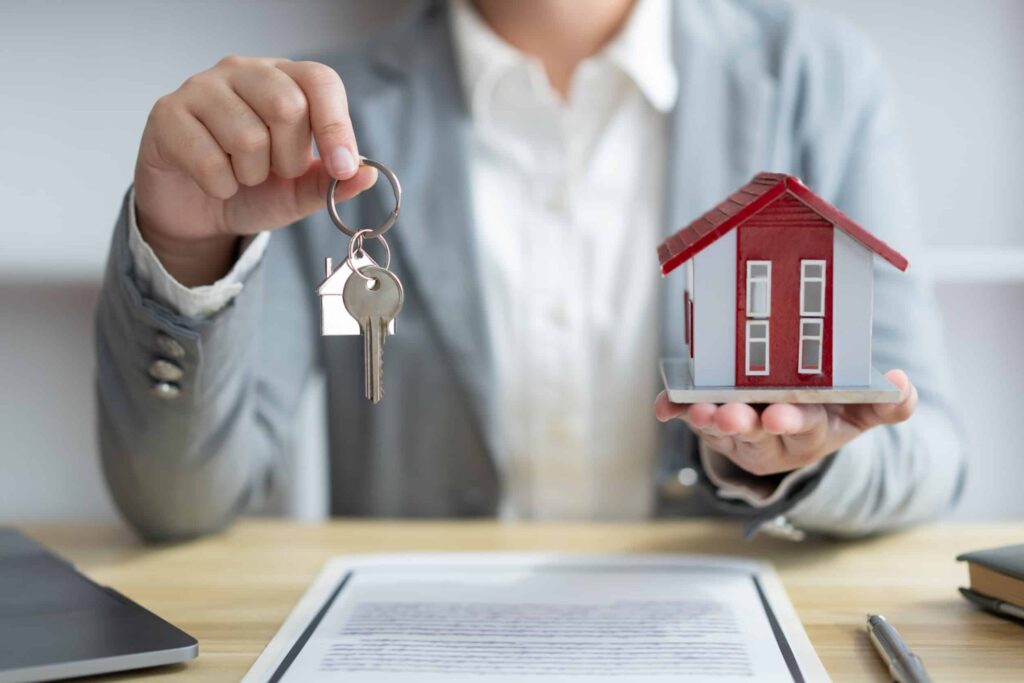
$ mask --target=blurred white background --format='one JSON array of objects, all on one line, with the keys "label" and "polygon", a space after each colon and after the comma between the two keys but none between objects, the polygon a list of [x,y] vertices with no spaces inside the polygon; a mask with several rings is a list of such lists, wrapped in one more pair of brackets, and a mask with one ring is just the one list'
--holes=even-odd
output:
[{"label": "blurred white background", "polygon": [[[95,0],[6,0],[0,14],[0,304],[0,519],[111,519],[117,516],[103,486],[96,453],[92,386],[93,366],[91,316],[113,221],[132,172],[137,143],[151,102],[227,54],[294,56],[331,52],[402,12],[410,3],[351,0],[178,2]],[[1024,3],[1019,0],[904,0],[802,0],[850,19],[876,44],[892,70],[929,244],[926,260],[933,270],[945,317],[952,366],[969,438],[970,475],[963,502],[950,516],[962,519],[1024,518],[1024,464],[1016,426],[1022,418],[1024,311],[1024,191],[1024,78]],[[318,404],[314,393],[304,416],[307,439],[297,446],[307,487],[313,480],[322,438],[317,434]],[[319,510],[323,497],[314,489],[294,511],[308,517]]]}]

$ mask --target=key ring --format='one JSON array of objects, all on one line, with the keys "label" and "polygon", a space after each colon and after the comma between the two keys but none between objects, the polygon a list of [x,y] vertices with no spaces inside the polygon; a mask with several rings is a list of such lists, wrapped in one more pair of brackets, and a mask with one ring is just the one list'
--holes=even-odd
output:
[{"label": "key ring", "polygon": [[387,178],[392,188],[395,199],[395,206],[382,225],[374,229],[366,229],[354,230],[345,224],[338,213],[334,198],[334,192],[339,181],[332,178],[327,195],[327,206],[328,212],[335,226],[342,232],[353,239],[358,232],[366,232],[368,237],[375,238],[380,238],[394,225],[400,212],[402,192],[398,177],[382,163],[360,156],[360,165],[374,167]]},{"label": "key ring", "polygon": [[364,229],[354,232],[349,242],[348,252],[346,263],[353,272],[368,282],[373,282],[377,279],[366,275],[354,264],[356,253],[363,250],[363,243],[366,238],[376,238],[381,242],[384,248],[385,258],[382,266],[384,270],[388,270],[391,262],[391,254],[389,246],[385,238],[381,235],[374,236],[375,229]]}]

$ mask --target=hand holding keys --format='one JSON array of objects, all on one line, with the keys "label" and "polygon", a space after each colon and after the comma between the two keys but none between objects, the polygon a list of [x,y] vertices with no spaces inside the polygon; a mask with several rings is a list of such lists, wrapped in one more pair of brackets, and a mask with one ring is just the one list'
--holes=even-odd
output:
[{"label": "hand holding keys", "polygon": [[[396,176],[387,168],[378,162],[363,158],[360,163],[377,168],[390,182],[395,195],[395,207],[383,225],[375,229],[354,230],[346,226],[338,214],[333,198],[336,181],[332,182],[327,195],[328,210],[335,225],[350,238],[347,259],[336,269],[332,269],[328,258],[326,277],[316,289],[321,299],[321,335],[349,334],[357,328],[350,323],[355,322],[364,342],[365,396],[375,404],[383,398],[382,372],[383,348],[387,336],[394,331],[394,321],[401,309],[404,299],[404,290],[398,277],[389,270],[390,252],[383,234],[393,226],[400,210],[401,188]],[[379,239],[386,250],[384,266],[377,265],[363,250],[364,239]]]}]

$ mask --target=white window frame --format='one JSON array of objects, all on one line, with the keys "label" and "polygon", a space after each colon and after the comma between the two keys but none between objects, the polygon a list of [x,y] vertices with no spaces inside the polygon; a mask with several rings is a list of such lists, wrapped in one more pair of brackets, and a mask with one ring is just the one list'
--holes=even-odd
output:
[{"label": "white window frame", "polygon": [[[769,318],[771,313],[771,298],[772,262],[764,260],[747,260],[746,287],[746,315],[751,318],[762,319]],[[765,282],[767,293],[767,307],[765,313],[753,313],[752,308],[751,284],[754,282]],[[766,266],[766,275],[756,277],[752,275],[752,266],[761,265]]]},{"label": "white window frame", "polygon": [[[745,349],[745,370],[747,376],[766,376],[770,374],[770,328],[768,319],[746,320]],[[752,326],[763,326],[764,330],[764,337],[763,342],[765,345],[765,365],[763,370],[752,370],[750,365],[751,333]],[[761,344],[761,338],[756,341]]]},{"label": "white window frame", "polygon": [[[810,317],[824,317],[825,313],[826,291],[826,274],[827,262],[824,260],[801,260],[800,265],[800,315]],[[821,286],[820,290],[821,294],[820,306],[818,311],[808,311],[805,306],[805,284],[809,282],[820,282]],[[807,275],[807,266],[812,265],[821,265],[821,277],[814,277]]]},{"label": "white window frame", "polygon": [[[823,365],[823,358],[822,353],[824,326],[824,319],[820,317],[802,318],[800,320],[800,328],[798,352],[798,374],[821,374]],[[804,341],[817,341],[818,351],[818,364],[816,369],[805,369],[803,361]],[[818,335],[804,335],[804,323],[810,323],[818,325]]]}]

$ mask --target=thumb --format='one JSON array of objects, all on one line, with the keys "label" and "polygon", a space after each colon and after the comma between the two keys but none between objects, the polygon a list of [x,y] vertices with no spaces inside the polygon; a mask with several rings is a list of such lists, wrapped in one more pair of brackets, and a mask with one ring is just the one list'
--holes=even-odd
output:
[{"label": "thumb", "polygon": [[863,404],[852,404],[844,407],[843,414],[846,420],[863,430],[879,425],[900,423],[909,418],[914,412],[918,399],[917,391],[907,375],[902,370],[894,369],[884,374],[900,391],[900,397],[893,403]]},{"label": "thumb", "polygon": [[[324,209],[328,191],[332,178],[321,160],[318,158],[313,161],[305,174],[292,180],[294,196],[294,210],[295,220]],[[343,202],[356,196],[374,185],[378,176],[377,170],[368,166],[361,166],[355,175],[345,180],[338,181],[334,194],[334,202]]]},{"label": "thumb", "polygon": [[906,373],[899,369],[895,369],[885,373],[885,377],[898,387],[900,391],[899,399],[895,403],[881,404],[876,404],[872,406],[877,417],[878,422],[882,424],[893,424],[905,421],[912,415],[916,407],[918,396],[916,388],[912,383]]}]

